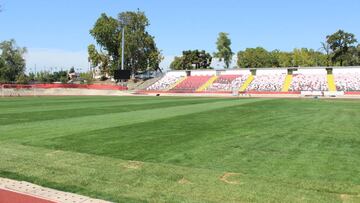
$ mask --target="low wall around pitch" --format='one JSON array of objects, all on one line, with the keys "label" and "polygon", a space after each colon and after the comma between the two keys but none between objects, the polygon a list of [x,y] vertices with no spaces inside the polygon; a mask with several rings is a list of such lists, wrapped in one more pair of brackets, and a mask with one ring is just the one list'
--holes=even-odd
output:
[{"label": "low wall around pitch", "polygon": [[125,91],[113,90],[86,89],[63,88],[51,88],[47,89],[39,88],[29,88],[25,89],[11,88],[3,88],[1,89],[0,90],[0,96],[6,97],[27,96],[120,96],[129,95],[131,94]]}]

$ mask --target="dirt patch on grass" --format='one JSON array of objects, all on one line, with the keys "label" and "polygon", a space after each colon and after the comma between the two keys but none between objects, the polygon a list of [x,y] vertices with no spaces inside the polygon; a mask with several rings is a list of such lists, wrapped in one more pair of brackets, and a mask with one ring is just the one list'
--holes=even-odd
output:
[{"label": "dirt patch on grass", "polygon": [[60,150],[56,150],[45,154],[47,156],[53,156],[58,155],[56,154],[63,152]]},{"label": "dirt patch on grass", "polygon": [[220,180],[228,184],[234,184],[232,185],[240,184],[240,182],[239,181],[229,180],[228,179],[233,176],[238,176],[241,174],[239,173],[231,173],[228,172],[224,173],[220,178]]},{"label": "dirt patch on grass", "polygon": [[192,184],[192,182],[191,182],[183,177],[183,178],[178,181],[178,183],[184,185],[188,184]]},{"label": "dirt patch on grass", "polygon": [[340,197],[342,201],[342,202],[346,202],[352,199],[351,195],[345,194],[341,194]]},{"label": "dirt patch on grass", "polygon": [[142,168],[143,164],[143,162],[135,161],[129,161],[128,163],[124,165],[124,168],[131,169],[138,169]]},{"label": "dirt patch on grass", "polygon": [[345,194],[341,194],[340,197],[341,201],[346,203],[347,202],[358,202],[358,197],[360,197],[360,195],[355,195]]}]

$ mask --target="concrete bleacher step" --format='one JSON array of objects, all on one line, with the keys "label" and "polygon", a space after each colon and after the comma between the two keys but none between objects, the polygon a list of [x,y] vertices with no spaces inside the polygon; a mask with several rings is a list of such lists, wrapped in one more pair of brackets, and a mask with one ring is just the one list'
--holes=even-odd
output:
[{"label": "concrete bleacher step", "polygon": [[187,79],[187,77],[183,77],[181,78],[167,89],[168,90],[170,90],[174,88],[185,80]]},{"label": "concrete bleacher step", "polygon": [[337,91],[335,83],[334,75],[333,74],[329,74],[327,75],[327,79],[328,87],[329,91]]},{"label": "concrete bleacher step", "polygon": [[163,77],[157,77],[155,78],[149,79],[145,81],[138,85],[136,85],[131,89],[138,90],[144,90],[146,89],[161,79]]},{"label": "concrete bleacher step", "polygon": [[284,82],[282,90],[282,92],[288,92],[289,89],[292,82],[293,76],[294,75],[287,75]]},{"label": "concrete bleacher step", "polygon": [[217,81],[215,80],[219,77],[217,76],[212,76],[211,78],[196,90],[196,92],[200,92],[205,90],[206,89],[211,85],[212,85],[214,81]]},{"label": "concrete bleacher step", "polygon": [[242,92],[244,92],[254,79],[254,76],[252,75],[250,75],[247,79],[242,86],[241,86],[239,91]]}]

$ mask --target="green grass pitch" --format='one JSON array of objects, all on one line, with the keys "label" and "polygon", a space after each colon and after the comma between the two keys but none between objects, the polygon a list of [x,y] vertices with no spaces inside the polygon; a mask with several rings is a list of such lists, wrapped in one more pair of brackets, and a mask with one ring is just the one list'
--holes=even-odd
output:
[{"label": "green grass pitch", "polygon": [[4,177],[27,181],[53,188],[118,202],[360,202],[360,102],[356,100],[275,99],[239,99],[176,97],[28,97],[26,98],[0,98],[0,177]]}]

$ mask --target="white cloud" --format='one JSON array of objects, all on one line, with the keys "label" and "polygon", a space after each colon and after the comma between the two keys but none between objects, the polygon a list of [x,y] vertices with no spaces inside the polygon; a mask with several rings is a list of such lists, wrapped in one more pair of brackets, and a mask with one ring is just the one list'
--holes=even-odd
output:
[{"label": "white cloud", "polygon": [[83,71],[88,70],[89,65],[88,60],[88,55],[86,51],[71,51],[52,49],[47,49],[29,48],[27,53],[25,57],[27,70],[28,72],[35,71],[35,65],[36,67],[36,71],[47,70],[51,70],[52,67],[54,71],[57,70],[62,70],[60,69],[66,70],[72,67],[83,70]]}]

